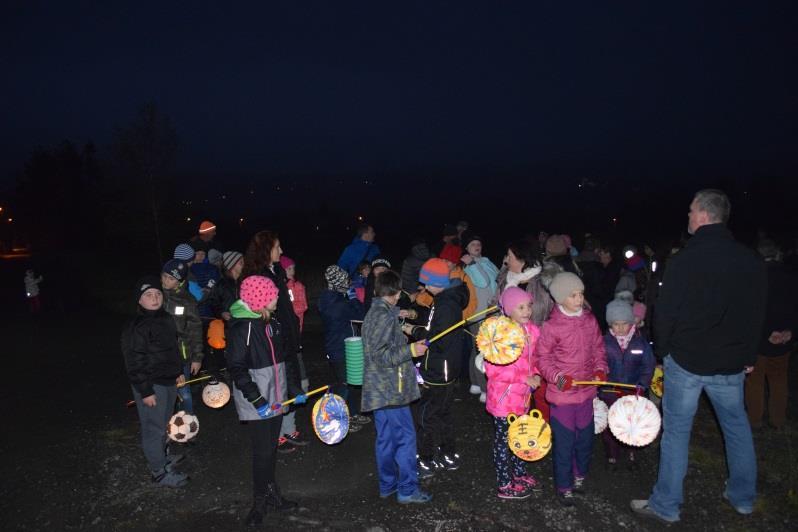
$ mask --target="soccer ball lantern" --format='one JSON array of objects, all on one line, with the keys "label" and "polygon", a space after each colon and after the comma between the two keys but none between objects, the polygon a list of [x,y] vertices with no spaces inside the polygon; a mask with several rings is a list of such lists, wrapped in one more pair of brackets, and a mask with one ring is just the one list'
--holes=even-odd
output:
[{"label": "soccer ball lantern", "polygon": [[202,400],[206,406],[217,409],[225,406],[229,402],[231,394],[230,389],[226,383],[217,381],[211,381],[208,385],[204,387],[202,394]]},{"label": "soccer ball lantern", "polygon": [[172,416],[169,421],[167,427],[167,436],[173,441],[180,443],[184,443],[196,436],[199,430],[199,422],[197,417],[181,410]]}]

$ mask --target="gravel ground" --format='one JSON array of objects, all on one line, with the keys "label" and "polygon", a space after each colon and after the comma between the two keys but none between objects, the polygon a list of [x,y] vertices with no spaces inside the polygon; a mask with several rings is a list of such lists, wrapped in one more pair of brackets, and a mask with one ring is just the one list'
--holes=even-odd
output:
[{"label": "gravel ground", "polygon": [[[201,405],[198,389],[194,394],[202,430],[194,443],[182,447],[188,459],[179,467],[192,477],[188,488],[177,490],[160,489],[151,485],[138,441],[138,424],[135,409],[124,406],[131,394],[125,380],[117,339],[124,317],[116,315],[70,315],[36,319],[8,318],[5,377],[0,393],[2,412],[0,512],[5,530],[240,530],[250,503],[249,441],[244,427],[238,423],[232,403],[217,412]],[[299,501],[300,509],[287,515],[270,514],[263,528],[289,527],[299,530],[560,530],[659,530],[658,524],[639,519],[628,511],[629,499],[646,497],[656,477],[658,441],[641,453],[639,472],[605,469],[602,444],[597,443],[587,493],[573,509],[562,509],[553,496],[550,457],[529,466],[530,471],[544,481],[547,490],[525,501],[502,501],[496,498],[491,453],[491,422],[483,407],[463,388],[454,407],[463,463],[461,470],[439,474],[423,484],[435,497],[429,505],[406,507],[378,497],[373,454],[374,434],[373,423],[330,448],[311,435],[307,407],[298,412],[299,427],[313,440],[307,447],[279,457],[278,479],[286,497]],[[760,467],[759,486],[760,498],[753,516],[741,517],[720,500],[726,473],[722,437],[710,408],[703,402],[694,428],[684,510],[678,530],[795,530],[798,526],[797,428],[794,405],[788,428],[780,433],[769,431],[755,435]],[[327,366],[321,355],[321,328],[317,317],[309,315],[304,344],[312,385],[325,383]]]}]

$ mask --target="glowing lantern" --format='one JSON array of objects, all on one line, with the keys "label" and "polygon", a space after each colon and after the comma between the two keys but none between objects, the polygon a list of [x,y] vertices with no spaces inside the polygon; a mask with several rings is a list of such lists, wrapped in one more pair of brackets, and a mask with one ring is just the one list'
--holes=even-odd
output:
[{"label": "glowing lantern", "polygon": [[213,348],[219,350],[224,349],[226,346],[224,323],[222,319],[216,319],[211,321],[208,328],[207,337],[208,344]]},{"label": "glowing lantern", "polygon": [[330,445],[337,444],[345,438],[349,430],[349,411],[345,401],[338,395],[327,393],[315,403],[312,411],[311,418],[313,429],[319,439],[326,444]]},{"label": "glowing lantern", "polygon": [[652,402],[645,398],[632,395],[627,395],[618,399],[609,410],[608,419],[609,428],[614,436],[623,443],[637,447],[642,447],[651,443],[658,435],[661,425],[661,417],[658,409]]},{"label": "glowing lantern", "polygon": [[521,326],[507,316],[494,316],[485,320],[480,327],[476,338],[477,346],[485,361],[495,364],[504,365],[512,363],[521,356],[526,342],[526,336]]},{"label": "glowing lantern", "polygon": [[512,452],[521,459],[527,461],[538,461],[547,455],[552,446],[551,429],[539,410],[533,409],[527,414],[518,417],[512,413],[507,416],[508,426],[508,444]]},{"label": "glowing lantern", "polygon": [[604,431],[608,425],[608,405],[598,398],[594,398],[593,402],[594,420],[594,433],[598,434]]},{"label": "glowing lantern", "polygon": [[225,406],[229,402],[231,394],[230,389],[226,383],[213,380],[203,388],[202,399],[205,405],[211,408],[217,409]]}]

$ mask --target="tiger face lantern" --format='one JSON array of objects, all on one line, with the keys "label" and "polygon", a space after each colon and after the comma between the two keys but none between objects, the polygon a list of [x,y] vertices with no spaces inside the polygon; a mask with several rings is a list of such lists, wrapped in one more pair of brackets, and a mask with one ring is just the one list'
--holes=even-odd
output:
[{"label": "tiger face lantern", "polygon": [[551,449],[552,443],[551,427],[544,419],[542,413],[534,408],[530,413],[520,416],[509,414],[507,420],[509,424],[508,431],[508,446],[515,455],[525,461],[537,461],[546,456]]}]

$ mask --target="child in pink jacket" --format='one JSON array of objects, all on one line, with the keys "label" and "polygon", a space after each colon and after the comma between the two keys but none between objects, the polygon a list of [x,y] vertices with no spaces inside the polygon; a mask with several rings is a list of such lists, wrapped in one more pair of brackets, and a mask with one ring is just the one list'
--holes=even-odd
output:
[{"label": "child in pink jacket", "polygon": [[608,368],[604,341],[597,322],[590,310],[584,306],[584,286],[580,278],[573,273],[565,272],[556,275],[549,288],[552,296],[557,304],[552,310],[549,320],[544,323],[537,346],[538,366],[542,375],[548,383],[546,398],[550,404],[550,422],[554,440],[553,455],[555,483],[561,504],[566,507],[573,506],[573,493],[583,493],[583,484],[589,468],[594,437],[593,400],[598,394],[594,385],[573,385],[574,381],[606,380]]},{"label": "child in pink jacket", "polygon": [[486,409],[494,418],[495,428],[493,454],[498,484],[498,497],[504,499],[526,499],[536,490],[540,489],[540,483],[532,476],[527,474],[524,461],[512,453],[508,446],[508,427],[507,416],[512,413],[518,416],[528,413],[530,405],[531,389],[537,388],[541,382],[541,376],[537,373],[535,348],[540,333],[538,327],[530,321],[532,313],[532,295],[517,287],[510,287],[503,292],[500,298],[500,304],[505,314],[514,320],[523,328],[527,338],[526,344],[520,357],[513,363],[506,365],[496,365],[485,361],[485,371],[487,379],[487,394]]}]

